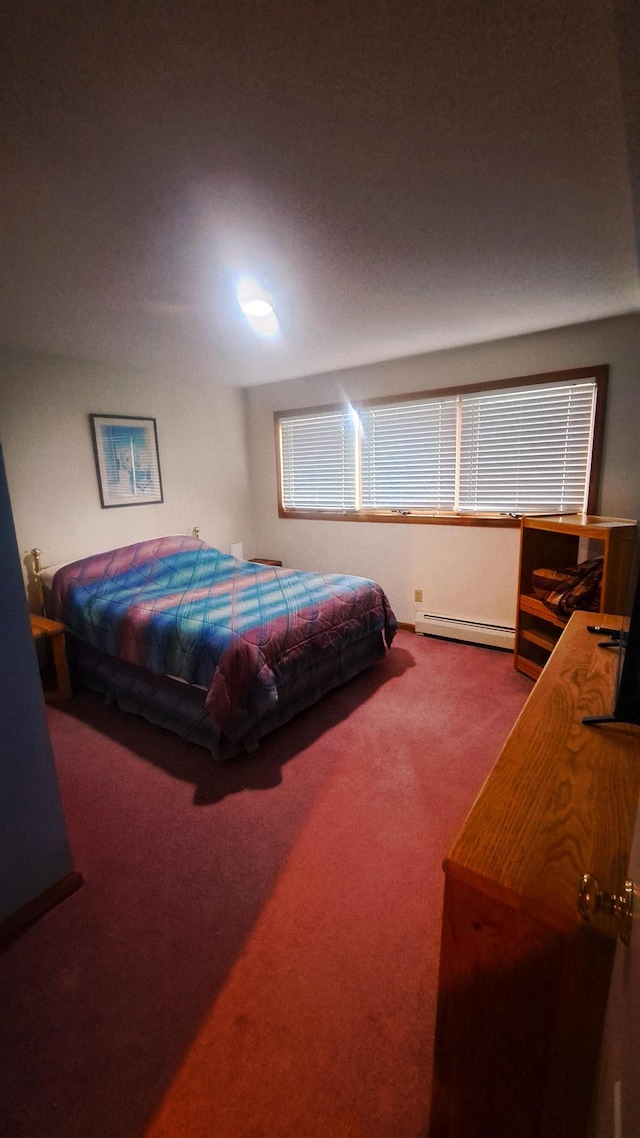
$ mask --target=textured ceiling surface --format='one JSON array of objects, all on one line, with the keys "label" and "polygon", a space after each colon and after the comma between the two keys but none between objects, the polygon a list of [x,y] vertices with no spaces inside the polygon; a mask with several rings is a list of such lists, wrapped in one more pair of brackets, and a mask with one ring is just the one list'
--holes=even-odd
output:
[{"label": "textured ceiling surface", "polygon": [[[182,3],[159,0],[22,1],[3,5],[2,217],[0,342],[185,376],[195,370],[217,382],[245,386],[615,315],[640,307],[629,169],[611,0],[236,0]],[[270,342],[256,338],[239,311],[234,290],[242,273],[257,277],[274,299],[282,332]]]}]

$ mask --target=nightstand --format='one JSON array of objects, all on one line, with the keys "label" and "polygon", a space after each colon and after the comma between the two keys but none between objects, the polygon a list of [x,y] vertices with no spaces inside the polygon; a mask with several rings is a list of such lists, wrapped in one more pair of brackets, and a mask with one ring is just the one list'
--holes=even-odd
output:
[{"label": "nightstand", "polygon": [[262,558],[253,558],[249,560],[253,563],[257,563],[270,566],[282,567],[282,561],[278,560]]},{"label": "nightstand", "polygon": [[[65,639],[65,628],[63,624],[45,617],[29,613],[31,628],[34,641],[44,640],[46,644],[47,658],[47,663],[43,669],[44,677],[43,689],[45,702],[51,702],[71,699],[71,687],[66,656]],[[52,673],[52,684],[48,683],[48,672]]]}]

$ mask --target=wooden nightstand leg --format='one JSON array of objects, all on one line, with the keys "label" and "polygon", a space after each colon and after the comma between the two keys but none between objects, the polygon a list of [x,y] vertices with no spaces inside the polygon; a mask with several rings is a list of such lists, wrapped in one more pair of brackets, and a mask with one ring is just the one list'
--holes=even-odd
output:
[{"label": "wooden nightstand leg", "polygon": [[45,701],[50,702],[58,700],[69,700],[72,694],[66,655],[64,632],[52,634],[49,638],[51,645],[53,662],[56,679],[56,689],[45,693]]}]

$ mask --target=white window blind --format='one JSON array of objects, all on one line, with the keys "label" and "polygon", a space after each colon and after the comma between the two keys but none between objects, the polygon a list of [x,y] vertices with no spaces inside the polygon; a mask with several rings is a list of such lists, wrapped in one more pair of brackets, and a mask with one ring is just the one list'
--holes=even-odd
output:
[{"label": "white window blind", "polygon": [[283,506],[288,509],[345,511],[356,509],[356,436],[353,417],[348,410],[333,410],[328,412],[302,414],[282,419],[280,424],[282,465],[281,476]]},{"label": "white window blind", "polygon": [[436,510],[456,514],[576,512],[587,510],[599,380],[585,372],[576,377],[476,390],[415,396],[391,402],[362,405],[357,411],[349,406],[279,415],[282,505],[285,510],[355,512]]},{"label": "white window blind", "polygon": [[571,383],[541,384],[504,391],[492,391],[461,396],[460,498],[458,507],[463,511],[533,512],[580,511],[585,510],[589,478],[596,391],[595,379]]},{"label": "white window blind", "polygon": [[389,508],[430,508],[453,509],[455,501],[456,459],[456,397],[442,399],[424,399],[362,408],[359,412],[362,428],[361,451],[361,504],[364,509]]}]

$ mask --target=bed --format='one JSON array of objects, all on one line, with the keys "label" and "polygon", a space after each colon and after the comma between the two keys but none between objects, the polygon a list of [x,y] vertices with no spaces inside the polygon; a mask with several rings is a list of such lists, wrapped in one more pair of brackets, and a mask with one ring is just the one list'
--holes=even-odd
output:
[{"label": "bed", "polygon": [[392,642],[398,625],[385,593],[374,580],[338,574],[318,574],[240,560],[189,536],[174,536],[139,542],[40,572],[47,615],[65,623],[71,669],[78,683],[101,693],[122,707],[209,749],[221,761],[256,749],[260,738],[379,659]]}]

